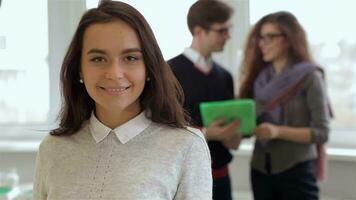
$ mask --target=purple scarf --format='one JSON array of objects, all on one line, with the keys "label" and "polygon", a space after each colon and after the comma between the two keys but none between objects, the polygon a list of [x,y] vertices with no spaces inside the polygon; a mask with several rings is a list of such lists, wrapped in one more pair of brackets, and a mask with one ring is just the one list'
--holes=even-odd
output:
[{"label": "purple scarf", "polygon": [[259,74],[254,83],[254,98],[256,102],[257,112],[257,116],[263,121],[281,125],[281,124],[285,124],[285,120],[283,116],[283,105],[278,105],[271,109],[265,107],[272,102],[277,98],[286,93],[289,89],[297,84],[308,74],[319,68],[310,63],[300,63],[292,65],[286,65],[280,74],[276,75],[272,66],[270,65],[264,68]]}]

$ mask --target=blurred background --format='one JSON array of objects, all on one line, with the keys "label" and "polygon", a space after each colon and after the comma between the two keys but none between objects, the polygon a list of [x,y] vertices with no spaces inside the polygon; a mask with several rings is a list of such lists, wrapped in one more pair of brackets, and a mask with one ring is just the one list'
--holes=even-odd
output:
[{"label": "blurred background", "polygon": [[[7,192],[5,185],[18,186],[16,190],[12,190],[13,199],[27,199],[30,193],[35,159],[39,143],[52,127],[56,127],[56,119],[60,106],[59,73],[63,57],[80,17],[86,10],[97,6],[99,0],[0,0],[0,17],[0,194]],[[356,19],[356,2],[348,0],[224,0],[236,9],[232,20],[233,28],[224,52],[214,55],[218,62],[234,75],[237,89],[242,51],[247,34],[253,24],[263,16],[269,13],[282,10],[290,11],[296,16],[307,32],[309,43],[314,59],[325,69],[328,91],[335,115],[332,125],[331,136],[327,151],[329,162],[329,179],[321,184],[322,199],[343,200],[356,200],[356,26],[352,25]],[[151,25],[166,60],[180,53],[191,44],[191,36],[186,25],[186,16],[189,8],[196,0],[123,0],[139,10]],[[233,186],[236,199],[251,199],[249,179],[249,163],[253,140],[244,140],[239,150],[234,152],[235,158],[230,168],[233,178]]]}]

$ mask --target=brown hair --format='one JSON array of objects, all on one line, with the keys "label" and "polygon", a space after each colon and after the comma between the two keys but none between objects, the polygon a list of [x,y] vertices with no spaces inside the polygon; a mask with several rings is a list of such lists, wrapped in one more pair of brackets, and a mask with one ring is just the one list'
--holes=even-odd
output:
[{"label": "brown hair", "polygon": [[205,29],[209,29],[212,24],[215,23],[222,23],[228,21],[233,13],[233,9],[231,7],[224,3],[220,1],[216,0],[199,0],[193,4],[190,8],[188,13],[187,20],[188,26],[191,33],[193,34],[193,30],[195,26],[200,26]]},{"label": "brown hair", "polygon": [[262,58],[262,54],[260,49],[258,45],[260,34],[262,26],[266,23],[271,23],[277,26],[280,30],[289,44],[289,50],[288,54],[290,63],[295,63],[304,61],[307,62],[312,62],[308,46],[305,32],[303,28],[298,21],[294,15],[288,12],[282,11],[269,14],[260,19],[252,29],[248,36],[244,52],[244,58],[242,62],[242,68],[241,72],[242,82],[239,93],[240,98],[253,98],[253,82],[257,77],[260,72],[268,63],[264,62]]},{"label": "brown hair", "polygon": [[61,112],[59,116],[60,120],[59,128],[50,131],[52,135],[71,135],[76,133],[81,127],[83,122],[89,119],[92,111],[95,106],[95,102],[88,94],[83,84],[79,82],[80,77],[79,74],[84,31],[91,25],[101,23],[106,23],[121,19],[137,32],[142,48],[143,57],[147,72],[147,76],[150,77],[150,81],[146,82],[145,87],[139,98],[142,108],[151,111],[149,117],[152,121],[169,125],[175,127],[185,128],[187,116],[182,107],[184,97],[181,87],[172,72],[169,66],[165,61],[152,31],[149,25],[143,16],[133,7],[125,3],[105,0],[107,1],[101,1],[98,7],[89,10],[83,15],[65,56],[62,66],[61,73],[61,88],[64,101]]}]

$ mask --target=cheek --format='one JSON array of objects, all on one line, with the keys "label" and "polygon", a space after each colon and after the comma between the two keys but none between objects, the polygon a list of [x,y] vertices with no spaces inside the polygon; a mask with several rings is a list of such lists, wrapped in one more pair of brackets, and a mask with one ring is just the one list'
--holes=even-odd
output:
[{"label": "cheek", "polygon": [[85,70],[85,68],[82,72],[82,76],[86,85],[90,85],[94,82],[95,78],[96,77],[92,75],[96,74],[89,70]]},{"label": "cheek", "polygon": [[80,67],[80,73],[82,78],[86,78],[92,74],[91,70],[89,70],[88,64],[82,61],[82,63]]},{"label": "cheek", "polygon": [[278,48],[275,48],[275,53],[276,55],[274,56],[278,56],[276,57],[284,55],[286,50],[283,46],[279,46]]},{"label": "cheek", "polygon": [[81,74],[83,79],[84,79],[84,84],[86,89],[89,94],[93,95],[96,88],[96,86],[100,79],[100,75],[97,71],[83,67],[82,70]]},{"label": "cheek", "polygon": [[103,70],[103,68],[99,66],[96,66],[90,63],[84,63],[81,67],[81,74],[84,79],[86,79],[86,81],[90,81],[91,82],[96,81],[104,77],[105,77],[105,70]]},{"label": "cheek", "polygon": [[280,43],[276,45],[276,51],[280,52],[278,53],[283,53],[288,49],[287,45],[286,45],[282,42],[280,42]]},{"label": "cheek", "polygon": [[130,79],[134,81],[136,85],[138,85],[142,87],[143,87],[146,81],[146,71],[144,67],[143,66],[142,68],[135,70],[130,73]]}]

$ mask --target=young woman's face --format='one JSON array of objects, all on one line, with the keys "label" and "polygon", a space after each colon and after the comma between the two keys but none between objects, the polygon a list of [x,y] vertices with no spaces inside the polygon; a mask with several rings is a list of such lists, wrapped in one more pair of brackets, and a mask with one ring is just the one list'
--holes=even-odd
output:
[{"label": "young woman's face", "polygon": [[258,44],[261,50],[263,56],[263,60],[266,62],[274,62],[278,60],[279,59],[286,59],[288,55],[288,44],[285,38],[285,36],[274,23],[266,23],[262,25],[259,35],[259,39]]},{"label": "young woman's face", "polygon": [[129,25],[122,21],[116,21],[102,24],[94,24],[88,27],[84,33],[81,60],[81,70],[80,75],[85,85],[86,90],[90,96],[95,102],[97,110],[105,111],[126,111],[131,112],[140,111],[140,107],[139,98],[145,86],[146,70],[140,43],[137,33]]}]

